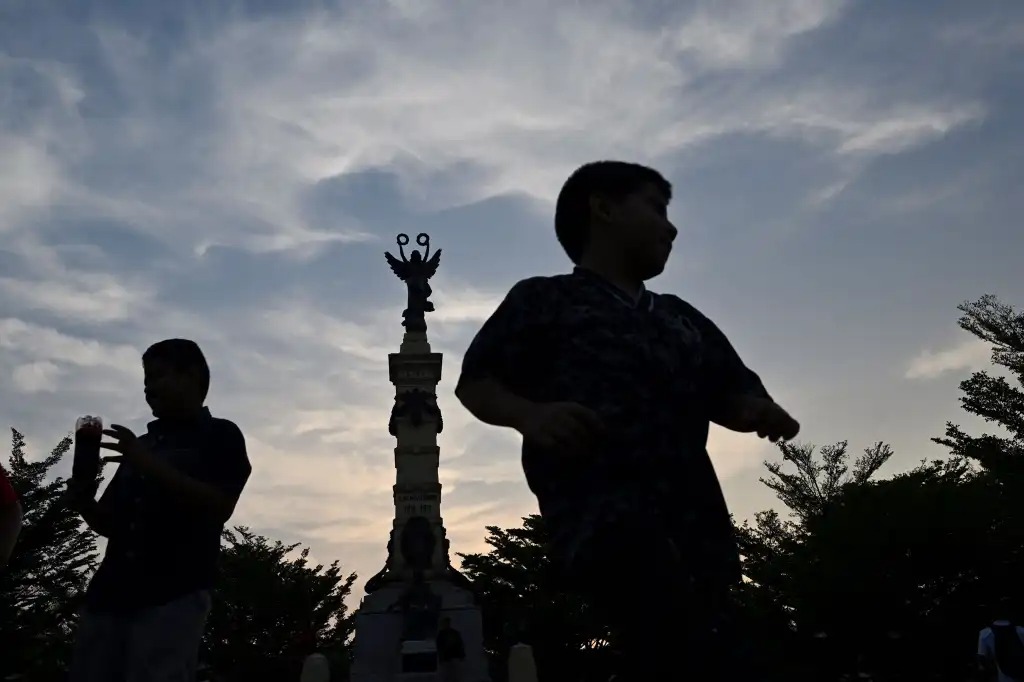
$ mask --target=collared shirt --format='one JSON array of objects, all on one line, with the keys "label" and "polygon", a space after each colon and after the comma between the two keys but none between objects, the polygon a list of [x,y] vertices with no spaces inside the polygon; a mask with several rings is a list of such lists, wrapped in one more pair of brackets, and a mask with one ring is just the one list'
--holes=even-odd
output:
[{"label": "collared shirt", "polygon": [[769,397],[758,377],[745,366],[723,333],[706,317],[678,297],[643,290],[635,301],[593,272],[578,267],[572,274],[526,279],[516,284],[480,330],[465,354],[460,382],[491,377],[521,397],[538,402],[576,402],[595,411],[608,428],[609,436],[594,453],[571,459],[523,443],[523,465],[530,488],[537,495],[541,512],[570,553],[596,528],[625,513],[661,518],[668,525],[688,524],[721,537],[731,537],[731,522],[706,446],[712,409],[726,398],[743,393]]},{"label": "collared shirt", "polygon": [[[121,464],[98,503],[102,513],[112,522],[104,558],[88,589],[87,602],[92,610],[130,610],[160,605],[190,592],[213,587],[223,524],[210,520],[183,506],[158,483],[127,464]],[[174,423],[163,420],[150,421],[147,433],[139,437],[141,443],[184,475],[214,486],[234,500],[238,500],[251,472],[243,435],[234,422],[213,417],[205,407],[199,418],[189,423]]]}]

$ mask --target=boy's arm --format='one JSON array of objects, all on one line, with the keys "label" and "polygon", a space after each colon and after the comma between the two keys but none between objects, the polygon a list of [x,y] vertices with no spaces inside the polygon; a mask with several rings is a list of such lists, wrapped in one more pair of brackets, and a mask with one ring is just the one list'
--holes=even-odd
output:
[{"label": "boy's arm", "polygon": [[235,506],[251,472],[251,466],[248,460],[244,438],[237,426],[229,422],[220,422],[226,425],[215,429],[213,439],[207,449],[209,459],[196,466],[196,470],[183,472],[157,456],[146,446],[135,446],[131,452],[125,451],[125,462],[137,467],[162,487],[188,512],[205,516],[218,523],[226,523],[233,513]]},{"label": "boy's arm", "polygon": [[103,493],[97,501],[95,497],[95,488],[90,488],[82,485],[73,478],[67,481],[67,490],[65,498],[70,507],[77,511],[90,530],[103,537],[110,538],[116,531],[116,519],[115,500],[122,476],[119,468],[114,474]]},{"label": "boy's arm", "polygon": [[779,439],[788,440],[796,436],[800,425],[776,404],[764,386],[759,376],[745,365],[723,332],[709,319],[698,312],[693,316],[701,332],[704,357],[700,381],[702,395],[706,403],[710,420],[719,425],[738,432],[755,432],[774,441]]},{"label": "boy's arm", "polygon": [[520,430],[535,404],[521,395],[530,373],[531,358],[540,350],[539,340],[549,324],[550,294],[545,291],[544,278],[532,278],[517,283],[481,328],[466,351],[455,393],[460,402],[477,418],[486,423]]},{"label": "boy's arm", "polygon": [[89,528],[98,535],[109,538],[114,534],[115,521],[111,488],[115,485],[113,479],[99,500],[84,496],[80,499],[75,500],[75,507]]}]

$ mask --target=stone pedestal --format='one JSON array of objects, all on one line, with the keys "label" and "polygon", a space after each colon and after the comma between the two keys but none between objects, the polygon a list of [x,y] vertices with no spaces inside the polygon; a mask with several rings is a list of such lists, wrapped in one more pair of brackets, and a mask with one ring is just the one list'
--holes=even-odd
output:
[{"label": "stone pedestal", "polygon": [[[417,680],[435,682],[438,678],[435,673],[403,673],[402,639],[403,615],[398,609],[390,609],[401,597],[405,587],[397,585],[390,585],[364,597],[356,615],[356,633],[354,643],[354,657],[350,676],[351,682],[410,682]],[[469,592],[446,581],[430,582],[431,589],[442,598],[441,618],[449,617],[453,626],[462,636],[466,652],[466,659],[461,667],[461,682],[489,682],[488,663],[483,645],[481,614]]]}]

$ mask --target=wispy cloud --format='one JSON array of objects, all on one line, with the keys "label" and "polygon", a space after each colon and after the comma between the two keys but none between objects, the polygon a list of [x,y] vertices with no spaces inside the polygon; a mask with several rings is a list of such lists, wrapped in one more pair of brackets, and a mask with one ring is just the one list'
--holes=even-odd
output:
[{"label": "wispy cloud", "polygon": [[933,379],[950,372],[980,370],[991,364],[991,346],[981,340],[968,340],[947,348],[938,350],[927,349],[923,351],[912,360],[905,374],[907,379]]},{"label": "wispy cloud", "polygon": [[[1013,158],[992,159],[1013,140],[1014,101],[999,88],[1012,61],[1014,31],[960,70],[937,70],[935,61],[972,58],[964,48],[995,23],[987,14],[972,23],[935,13],[878,17],[862,4],[829,0],[661,3],[413,2],[285,3],[263,11],[184,1],[169,9],[141,3],[131,12],[24,2],[0,27],[0,398],[4,417],[40,440],[62,436],[80,411],[143,426],[140,353],[157,338],[185,336],[199,340],[213,367],[211,406],[246,430],[255,471],[236,520],[318,542],[317,552],[343,552],[346,564],[367,576],[378,569],[392,510],[393,440],[385,430],[394,390],[387,378],[387,355],[399,347],[404,293],[382,258],[397,231],[429,230],[444,254],[435,287],[430,341],[446,358],[439,398],[446,424],[441,438],[445,517],[455,548],[479,549],[485,524],[512,523],[535,506],[522,478],[514,436],[476,424],[450,396],[459,361],[476,326],[492,311],[512,281],[561,263],[551,231],[552,199],[569,171],[583,161],[617,156],[656,164],[679,181],[682,266],[662,288],[717,296],[738,347],[771,361],[758,369],[803,387],[840,380],[804,377],[811,352],[792,353],[794,344],[826,349],[863,333],[863,321],[840,322],[774,343],[761,325],[795,326],[792,316],[826,308],[840,320],[856,317],[847,279],[856,228],[772,233],[751,247],[747,223],[813,226],[826,209],[841,207],[852,220],[888,205],[886,219],[933,248],[966,249],[952,229],[933,237],[919,213],[959,210],[972,225],[1001,225],[1021,211],[993,200],[965,206],[962,175],[921,175],[965,158],[995,169],[971,182],[1011,181]],[[721,475],[730,481],[771,453],[755,437],[715,431],[710,448]],[[906,375],[921,379],[986,359],[967,346],[917,357]],[[872,352],[879,366],[903,361],[929,340],[907,330],[905,346]],[[875,175],[897,161],[901,178],[925,178],[909,189]],[[989,285],[998,253],[964,287]],[[879,29],[879,25],[918,30],[916,43]],[[888,324],[914,326],[901,309],[891,308]],[[1000,253],[1011,253],[1015,233],[1005,232]],[[729,498],[746,515],[744,490]],[[819,404],[808,398],[799,407],[812,414]]]}]

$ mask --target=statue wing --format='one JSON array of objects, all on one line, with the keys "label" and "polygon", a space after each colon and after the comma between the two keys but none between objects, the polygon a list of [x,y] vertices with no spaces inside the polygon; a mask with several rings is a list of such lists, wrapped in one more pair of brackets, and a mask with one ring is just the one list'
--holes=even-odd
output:
[{"label": "statue wing", "polygon": [[432,257],[426,261],[424,270],[425,274],[428,279],[435,274],[439,265],[439,261],[442,250],[441,249],[437,249]]},{"label": "statue wing", "polygon": [[390,252],[385,252],[386,259],[392,270],[401,280],[405,281],[408,271],[407,263],[396,258]]}]

